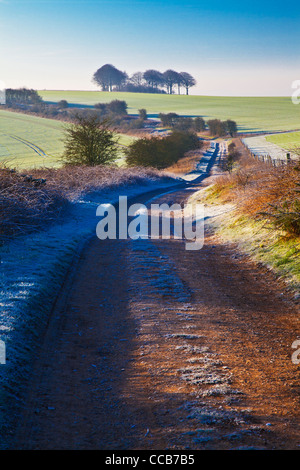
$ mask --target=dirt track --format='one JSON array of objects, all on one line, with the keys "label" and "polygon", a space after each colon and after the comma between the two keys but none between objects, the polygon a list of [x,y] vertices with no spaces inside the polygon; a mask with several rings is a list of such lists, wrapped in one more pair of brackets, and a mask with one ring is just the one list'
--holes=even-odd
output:
[{"label": "dirt track", "polygon": [[[207,233],[204,248],[198,252],[186,251],[183,241],[151,241],[147,240],[101,241],[95,238],[85,247],[77,266],[61,294],[48,329],[43,348],[35,363],[34,376],[14,444],[17,449],[234,449],[240,448],[299,449],[299,367],[291,362],[291,345],[299,333],[299,309],[290,298],[283,285],[266,269],[257,266],[246,257],[237,253],[234,246],[224,246],[213,234]],[[155,202],[184,202],[190,193],[186,189],[162,197]]]}]

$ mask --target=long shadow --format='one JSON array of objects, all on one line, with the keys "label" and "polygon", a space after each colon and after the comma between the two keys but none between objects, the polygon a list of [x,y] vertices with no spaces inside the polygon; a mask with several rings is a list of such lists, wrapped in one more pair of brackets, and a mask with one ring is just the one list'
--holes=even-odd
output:
[{"label": "long shadow", "polygon": [[[158,441],[156,436],[160,436],[160,445],[165,440],[167,446],[171,444],[175,446],[189,445],[191,449],[206,449],[237,448],[242,444],[249,447],[249,442],[255,449],[266,443],[263,436],[253,431],[251,426],[268,421],[269,416],[255,416],[245,411],[238,411],[234,408],[221,410],[220,402],[212,403],[209,399],[204,407],[203,402],[192,401],[188,403],[189,395],[180,392],[164,391],[164,395],[159,395],[159,390],[143,388],[143,377],[137,382],[138,386],[129,397],[124,397],[122,393],[127,380],[132,381],[131,361],[134,361],[135,339],[138,326],[129,314],[129,305],[124,319],[130,327],[127,331],[127,337],[109,367],[109,374],[114,377],[116,387],[108,398],[109,407],[105,408],[106,420],[106,429],[101,442],[102,449],[165,449],[169,447],[157,447]],[[227,326],[227,319],[222,311],[214,321],[223,327]],[[199,279],[199,286],[203,280],[200,269],[191,269],[195,276]],[[215,307],[215,298],[204,300],[208,306]],[[161,305],[170,308],[169,298],[161,299]],[[175,319],[171,316],[169,320],[177,332],[178,326]],[[128,372],[122,376],[118,373],[121,367],[128,368]],[[168,255],[163,246],[156,245],[162,255]],[[186,432],[189,425],[193,425],[197,430],[190,433]],[[146,252],[142,263],[146,268],[148,252]],[[153,320],[153,313],[151,309],[146,322]],[[148,197],[139,198],[139,203],[147,203]],[[276,440],[276,434],[269,433],[269,439]],[[142,296],[148,297],[149,293],[145,287]],[[174,198],[181,200],[183,196],[180,192]],[[117,342],[120,338],[112,336],[112,341]],[[181,408],[181,418],[178,422],[178,412]],[[240,427],[235,424],[240,421],[245,423]],[[229,333],[232,326],[228,318]],[[148,394],[152,393],[155,398],[155,402]],[[127,295],[127,302],[131,302],[131,297]],[[191,406],[186,408],[187,412],[183,411],[186,404]],[[189,256],[195,260],[195,254]],[[162,331],[158,330],[156,334],[160,335]],[[240,399],[240,408],[244,402]],[[220,421],[220,428],[215,424]],[[174,243],[167,240],[163,243]],[[194,266],[187,261],[186,265]],[[251,305],[248,311],[252,314]],[[215,428],[206,430],[210,426]],[[179,265],[182,260],[179,256]]]},{"label": "long shadow", "polygon": [[[78,318],[77,308],[72,307],[72,298],[67,294],[66,303],[55,312],[49,325],[49,335],[41,351],[41,361],[37,359],[36,366],[38,376],[44,360],[48,365],[45,384],[50,396],[59,397],[53,388],[63,373],[64,382],[59,382],[70,398],[69,408],[64,409],[63,403],[57,402],[57,411],[63,419],[59,421],[61,426],[58,430],[55,420],[56,412],[36,415],[32,413],[27,419],[31,429],[40,429],[47,440],[34,436],[30,445],[25,426],[21,431],[11,448],[29,448],[33,441],[42,443],[42,448],[72,448],[72,439],[64,437],[66,427],[76,406],[77,400],[72,389],[71,382],[76,384],[73,373],[68,377],[70,364],[68,361],[63,371],[56,365],[59,361],[59,337],[64,333],[68,335],[73,325],[83,320],[83,328],[85,321],[89,322],[89,316],[95,323],[94,327],[99,333],[97,347],[92,353],[95,357],[91,358],[91,351],[94,338],[91,329],[87,336],[90,340],[84,348],[84,341],[76,342],[76,337],[69,350],[76,358],[74,369],[78,370],[79,381],[75,388],[81,400],[90,399],[89,403],[83,410],[78,403],[79,411],[88,417],[95,407],[102,423],[97,425],[97,433],[93,435],[92,427],[96,425],[94,421],[79,424],[81,428],[73,429],[84,439],[88,437],[87,448],[99,448],[99,442],[103,444],[102,448],[132,448],[136,439],[135,421],[144,424],[140,416],[135,418],[136,408],[129,409],[122,396],[126,378],[126,370],[132,359],[135,346],[136,330],[137,326],[130,313],[129,305],[131,300],[128,279],[126,274],[128,260],[126,256],[127,242],[118,240],[100,241],[94,237],[84,248],[80,261],[76,268],[76,277],[69,280],[71,289],[77,286],[86,289],[85,278],[95,283],[93,294],[87,294],[84,305],[79,306],[83,314]],[[218,151],[218,144],[202,175],[197,178],[197,183],[207,176],[215,161]],[[162,188],[135,198],[135,202],[143,203],[162,192]],[[164,188],[170,193],[195,183],[183,181],[176,185]],[[127,430],[127,436],[122,436],[122,428],[125,421],[132,420],[132,430]],[[41,385],[38,381],[34,389],[35,399],[43,401],[39,389]],[[90,363],[85,363],[83,352],[94,362],[95,370]],[[113,273],[110,259],[107,252],[113,252],[114,265]],[[49,436],[48,431],[52,427],[56,432]],[[119,219],[116,205],[117,223]],[[143,416],[143,408],[138,411]],[[68,322],[65,328],[64,317]],[[94,306],[101,302],[100,308]],[[93,257],[99,264],[93,263]],[[36,408],[43,409],[39,404]],[[94,255],[88,254],[91,250]],[[89,262],[84,259],[86,255]]]}]

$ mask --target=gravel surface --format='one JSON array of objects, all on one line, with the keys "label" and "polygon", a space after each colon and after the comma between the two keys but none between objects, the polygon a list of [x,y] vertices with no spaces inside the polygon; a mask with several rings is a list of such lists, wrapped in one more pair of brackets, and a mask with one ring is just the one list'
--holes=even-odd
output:
[{"label": "gravel surface", "polygon": [[[253,263],[246,255],[236,256],[236,246],[224,245],[213,233],[207,232],[204,247],[199,251],[186,251],[183,240],[91,240],[70,272],[56,303],[41,350],[33,366],[33,378],[11,447],[21,449],[293,449],[299,448],[299,367],[291,362],[291,346],[299,331],[299,308],[293,302],[283,284],[266,269]],[[196,188],[161,196],[156,202],[185,202]]]}]

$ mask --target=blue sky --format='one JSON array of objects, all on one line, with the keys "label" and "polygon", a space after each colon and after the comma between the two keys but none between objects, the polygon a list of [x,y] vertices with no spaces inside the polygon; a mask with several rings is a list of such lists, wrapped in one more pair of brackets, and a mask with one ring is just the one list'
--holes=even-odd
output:
[{"label": "blue sky", "polygon": [[130,74],[153,67],[162,71],[171,68],[180,71],[189,71],[197,80],[197,86],[190,93],[210,95],[274,95],[291,96],[291,83],[300,78],[300,2],[293,1],[277,2],[252,0],[251,2],[232,1],[156,0],[111,1],[93,0],[0,0],[0,79],[9,87],[24,86],[42,89],[97,89],[90,80],[93,74],[102,64],[111,63]]}]

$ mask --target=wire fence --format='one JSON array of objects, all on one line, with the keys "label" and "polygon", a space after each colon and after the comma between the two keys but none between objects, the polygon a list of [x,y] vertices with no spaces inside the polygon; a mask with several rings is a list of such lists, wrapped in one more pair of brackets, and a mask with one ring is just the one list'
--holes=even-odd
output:
[{"label": "wire fence", "polygon": [[[241,141],[244,147],[250,156],[258,161],[260,161],[274,167],[278,167],[292,163],[296,163],[297,159],[291,157],[291,153],[289,152],[286,153],[286,158],[281,158],[272,156],[268,153],[256,153],[245,143],[243,139],[241,139]],[[300,157],[299,155],[298,160]]]}]

